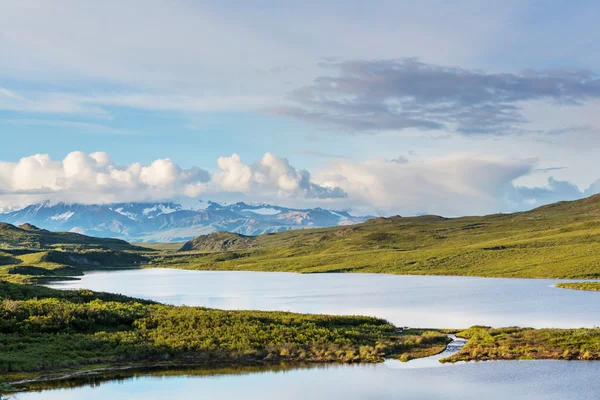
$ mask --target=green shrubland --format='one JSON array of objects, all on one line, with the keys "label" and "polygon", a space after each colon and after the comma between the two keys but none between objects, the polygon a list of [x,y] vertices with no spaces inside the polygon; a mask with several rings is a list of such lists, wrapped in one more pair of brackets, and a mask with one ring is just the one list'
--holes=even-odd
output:
[{"label": "green shrubland", "polygon": [[538,329],[514,327],[502,328],[493,328],[477,326],[458,333],[457,336],[469,339],[467,343],[458,353],[441,361],[444,362],[469,361],[499,360],[530,359],[594,360],[600,360],[600,328],[556,329]]},{"label": "green shrubland", "polygon": [[37,286],[0,282],[0,374],[11,381],[26,377],[38,377],[61,371],[79,370],[103,366],[156,362],[176,364],[219,365],[231,364],[242,365],[270,364],[283,362],[380,362],[385,357],[401,357],[405,360],[437,353],[444,349],[448,340],[444,333],[416,330],[398,333],[397,328],[382,319],[353,316],[310,315],[282,312],[240,311],[225,311],[199,307],[169,306],[116,295],[86,291],[60,291]]}]

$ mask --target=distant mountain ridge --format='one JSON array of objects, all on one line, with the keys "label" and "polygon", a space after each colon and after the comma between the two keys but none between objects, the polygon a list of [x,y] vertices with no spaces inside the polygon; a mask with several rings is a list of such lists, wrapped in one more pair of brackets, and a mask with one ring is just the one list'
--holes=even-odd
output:
[{"label": "distant mountain ridge", "polygon": [[297,209],[264,204],[249,204],[242,202],[226,205],[209,201],[207,208],[198,210],[186,209],[179,204],[172,202],[140,203],[120,203],[93,205],[58,203],[54,204],[47,202],[31,205],[21,209],[0,211],[0,221],[16,225],[28,223],[44,229],[55,231],[66,231],[101,237],[112,237],[130,241],[151,242],[185,241],[197,236],[218,231],[232,232],[250,236],[296,229],[349,225],[363,222],[372,216],[356,217],[345,211],[334,211],[321,208],[305,209]]}]

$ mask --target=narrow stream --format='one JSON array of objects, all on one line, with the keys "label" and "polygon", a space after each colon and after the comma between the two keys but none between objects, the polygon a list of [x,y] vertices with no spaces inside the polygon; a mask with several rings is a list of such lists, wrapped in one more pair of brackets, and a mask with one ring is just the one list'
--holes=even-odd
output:
[{"label": "narrow stream", "polygon": [[468,340],[459,338],[452,334],[448,335],[452,340],[443,352],[432,356],[416,359],[405,362],[395,359],[386,359],[383,365],[391,369],[410,369],[427,368],[449,366],[465,362],[455,363],[441,363],[440,360],[458,353]]}]

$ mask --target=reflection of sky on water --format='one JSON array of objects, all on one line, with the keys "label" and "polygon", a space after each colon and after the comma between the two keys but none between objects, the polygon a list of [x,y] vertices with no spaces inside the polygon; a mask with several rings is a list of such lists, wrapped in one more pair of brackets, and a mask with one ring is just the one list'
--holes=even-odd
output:
[{"label": "reflection of sky on water", "polygon": [[159,269],[144,269],[113,272],[97,272],[86,274],[81,280],[52,285],[61,288],[84,288],[152,299],[165,303],[195,305],[226,309],[253,309],[321,313],[367,315],[385,318],[398,325],[417,327],[460,328],[477,324],[497,326],[516,325],[538,327],[569,327],[596,326],[600,320],[600,308],[594,306],[600,298],[598,293],[557,289],[552,286],[556,280],[494,279],[463,277],[401,276],[377,274],[311,274],[204,271],[194,271]]},{"label": "reflection of sky on water", "polygon": [[441,368],[391,369],[382,364],[374,365],[352,365],[239,375],[154,377],[148,376],[129,379],[121,382],[112,381],[103,383],[98,386],[19,394],[18,400],[125,399],[131,400],[166,399],[219,399],[270,400],[279,399],[298,400],[302,399],[327,400],[340,398],[352,400],[365,399],[453,399],[478,400],[484,398],[488,400],[525,399],[540,400],[597,399],[600,393],[600,383],[597,378],[600,373],[600,363],[587,362],[535,361],[470,363]]}]

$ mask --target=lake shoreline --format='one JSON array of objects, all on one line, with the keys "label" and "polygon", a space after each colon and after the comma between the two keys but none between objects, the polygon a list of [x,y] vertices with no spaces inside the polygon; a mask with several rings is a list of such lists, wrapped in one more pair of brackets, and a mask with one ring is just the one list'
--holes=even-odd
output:
[{"label": "lake shoreline", "polygon": [[[202,370],[211,375],[217,375],[228,373],[231,369],[235,374],[246,373],[292,370],[306,368],[314,368],[345,365],[370,364],[384,364],[390,360],[397,360],[393,357],[382,361],[362,363],[328,362],[303,362],[297,361],[275,362],[271,363],[265,362],[250,364],[222,363],[166,362],[133,362],[119,365],[85,368],[73,371],[59,371],[43,376],[32,378],[22,378],[14,381],[8,380],[4,382],[8,384],[14,389],[10,393],[17,393],[44,390],[49,386],[55,389],[62,387],[73,387],[71,383],[87,379],[105,381],[123,378],[121,377],[108,377],[113,374],[124,372],[133,376],[138,372],[144,375],[149,374],[173,371],[180,371],[186,369]],[[409,365],[415,361],[421,361],[431,358],[437,359],[439,355],[446,353],[449,349],[453,350],[453,355],[463,347],[451,347],[458,342],[453,334],[446,334],[451,340],[436,352],[432,352],[422,357],[415,357],[408,360],[398,360],[403,364]],[[80,385],[86,385],[88,381],[83,381]]]}]

